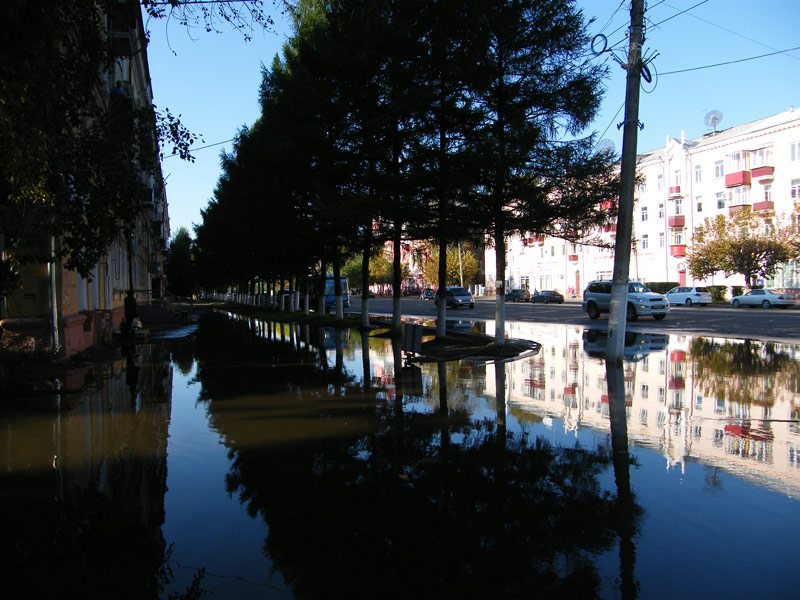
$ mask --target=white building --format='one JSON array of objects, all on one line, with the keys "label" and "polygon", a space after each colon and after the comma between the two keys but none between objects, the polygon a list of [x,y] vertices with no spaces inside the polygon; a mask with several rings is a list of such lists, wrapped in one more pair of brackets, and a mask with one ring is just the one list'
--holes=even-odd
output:
[{"label": "white building", "polygon": [[[696,281],[687,270],[685,257],[694,232],[705,220],[721,214],[728,215],[749,206],[755,211],[768,209],[786,215],[794,213],[794,203],[800,199],[800,109],[791,108],[785,112],[690,140],[667,137],[665,147],[638,155],[638,173],[644,180],[635,193],[633,224],[635,248],[631,258],[629,279],[646,282],[669,281],[685,285],[744,285],[742,276],[727,278],[720,274],[703,281]],[[613,276],[613,251],[567,243],[557,238],[515,237],[508,242],[506,275],[508,288],[549,289],[580,294],[588,281]],[[768,285],[778,287],[800,287],[800,274],[795,260],[784,267]],[[495,273],[494,248],[489,248],[485,257],[487,288],[494,289]],[[614,239],[616,225],[607,225],[602,235],[608,242]]]}]

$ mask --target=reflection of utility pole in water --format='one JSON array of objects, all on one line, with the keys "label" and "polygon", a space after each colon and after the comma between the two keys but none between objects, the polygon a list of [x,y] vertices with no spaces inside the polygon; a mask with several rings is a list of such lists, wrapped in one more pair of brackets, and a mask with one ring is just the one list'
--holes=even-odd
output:
[{"label": "reflection of utility pole in water", "polygon": [[638,597],[638,584],[635,579],[634,569],[635,565],[635,546],[633,542],[634,528],[634,505],[630,481],[630,463],[628,445],[624,371],[621,363],[609,357],[606,361],[606,373],[608,390],[612,445],[612,458],[617,490],[616,515],[616,528],[620,539],[619,546],[620,568],[620,587],[623,600],[629,600]]}]

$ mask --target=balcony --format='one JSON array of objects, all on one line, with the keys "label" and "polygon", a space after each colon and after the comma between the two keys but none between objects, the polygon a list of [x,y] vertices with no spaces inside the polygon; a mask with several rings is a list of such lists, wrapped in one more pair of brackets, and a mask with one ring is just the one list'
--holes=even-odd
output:
[{"label": "balcony", "polygon": [[682,196],[681,191],[681,187],[682,186],[679,185],[675,186],[669,187],[668,193],[668,197],[671,198],[681,197]]},{"label": "balcony", "polygon": [[535,235],[528,238],[527,239],[527,243],[530,244],[538,243],[543,244],[545,239],[545,236],[541,235]]},{"label": "balcony", "polygon": [[615,234],[617,230],[617,225],[616,223],[612,223],[610,224],[604,224],[603,227],[603,231],[608,233]]},{"label": "balcony", "polygon": [[668,384],[668,389],[673,390],[685,389],[685,380],[681,377],[674,377],[669,379]]},{"label": "balcony", "polygon": [[615,205],[614,201],[610,200],[605,200],[607,201],[603,201],[600,205],[601,210],[608,211],[615,209]]},{"label": "balcony", "polygon": [[725,184],[727,188],[743,185],[751,185],[751,170],[741,170],[741,171],[730,173],[725,175]]},{"label": "balcony", "polygon": [[678,350],[670,352],[670,362],[686,362],[686,352],[682,350]]},{"label": "balcony", "polygon": [[739,203],[741,204],[736,204],[729,206],[729,214],[731,215],[735,214],[744,210],[748,210],[751,208],[750,204],[744,203]]},{"label": "balcony", "polygon": [[763,201],[761,202],[757,202],[753,204],[753,210],[755,211],[774,210],[774,201]]},{"label": "balcony", "polygon": [[760,166],[752,169],[751,174],[753,180],[760,181],[771,181],[774,177],[774,166]]},{"label": "balcony", "polygon": [[674,215],[668,217],[668,226],[671,228],[681,228],[685,227],[685,215]]},{"label": "balcony", "polygon": [[686,254],[686,245],[670,245],[670,255],[674,257],[684,257]]},{"label": "balcony", "polygon": [[568,258],[569,262],[578,262],[579,258],[578,255],[572,254],[574,255],[569,255]]}]

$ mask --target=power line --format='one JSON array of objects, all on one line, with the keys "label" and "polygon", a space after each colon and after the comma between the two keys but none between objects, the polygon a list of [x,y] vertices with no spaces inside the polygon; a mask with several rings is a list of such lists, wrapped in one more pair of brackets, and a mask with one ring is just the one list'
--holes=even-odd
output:
[{"label": "power line", "polygon": [[[219,142],[196,148],[190,149],[191,153],[196,151],[210,148],[224,144],[235,140],[237,138],[233,138]],[[176,156],[179,154],[177,152],[172,154],[164,157],[164,159]]]},{"label": "power line", "polygon": [[[737,32],[713,22],[693,14],[692,13],[691,17],[722,30],[742,38],[771,50],[777,50],[775,48],[751,38],[743,34]],[[796,60],[800,60],[798,56],[786,55]],[[680,10],[668,4],[666,5],[675,10]]]},{"label": "power line", "polygon": [[666,22],[697,7],[709,1],[710,0],[703,0],[695,5],[677,13],[653,25],[655,27],[656,27]]},{"label": "power line", "polygon": [[682,73],[699,70],[739,63],[784,53],[793,51],[800,50],[800,46],[792,48],[778,51],[770,53],[746,58],[708,65],[662,73],[659,75],[668,75]]}]

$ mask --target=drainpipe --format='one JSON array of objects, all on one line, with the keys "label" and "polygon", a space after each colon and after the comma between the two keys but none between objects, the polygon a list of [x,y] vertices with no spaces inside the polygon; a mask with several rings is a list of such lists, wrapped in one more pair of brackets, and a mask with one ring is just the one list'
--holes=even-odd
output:
[{"label": "drainpipe", "polygon": [[51,331],[52,353],[55,354],[60,351],[60,345],[58,327],[58,312],[56,278],[55,237],[51,234],[49,244],[50,245],[49,252],[50,252],[48,265],[49,283],[50,307],[50,325]]}]

